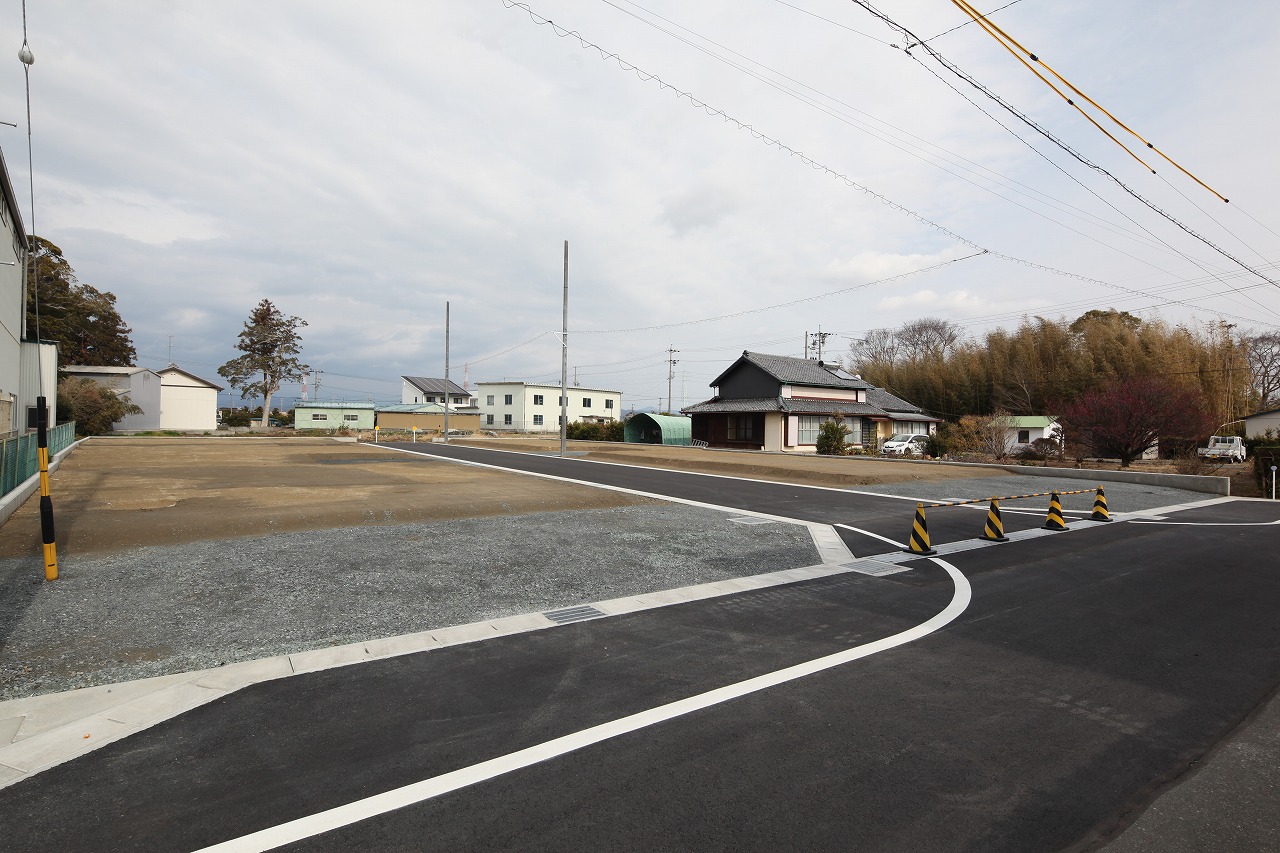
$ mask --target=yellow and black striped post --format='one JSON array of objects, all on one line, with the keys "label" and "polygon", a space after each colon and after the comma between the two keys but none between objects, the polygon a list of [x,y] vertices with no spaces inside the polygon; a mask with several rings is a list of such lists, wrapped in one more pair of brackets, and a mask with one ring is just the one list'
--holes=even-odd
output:
[{"label": "yellow and black striped post", "polygon": [[1056,490],[1051,495],[1051,499],[1045,524],[1043,525],[1043,529],[1050,530],[1066,530],[1066,524],[1063,516],[1059,494]]},{"label": "yellow and black striped post", "polygon": [[1006,542],[1010,540],[1004,534],[998,499],[993,497],[990,501],[990,506],[983,533],[978,538],[982,540],[996,542]]},{"label": "yellow and black striped post", "polygon": [[41,396],[36,399],[37,413],[37,439],[40,487],[40,511],[44,561],[45,565],[45,580],[50,581],[56,580],[58,576],[53,508],[50,494],[48,465],[49,461],[47,430],[48,411],[47,406],[47,398]]},{"label": "yellow and black striped post", "polygon": [[1103,487],[1099,485],[1096,491],[1096,496],[1091,516],[1091,520],[1095,521],[1108,522],[1112,520],[1109,513]]},{"label": "yellow and black striped post", "polygon": [[903,549],[905,552],[925,556],[933,555],[938,552],[931,547],[923,503],[918,503],[909,540],[909,547]]}]

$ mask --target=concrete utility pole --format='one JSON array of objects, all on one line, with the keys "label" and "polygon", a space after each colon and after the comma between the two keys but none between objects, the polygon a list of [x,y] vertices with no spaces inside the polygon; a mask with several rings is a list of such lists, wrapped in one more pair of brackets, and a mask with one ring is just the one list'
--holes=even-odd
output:
[{"label": "concrete utility pole", "polygon": [[444,368],[444,443],[448,445],[449,431],[449,361],[450,329],[450,303],[446,301],[445,355]]},{"label": "concrete utility pole", "polygon": [[567,444],[567,418],[568,400],[567,389],[568,385],[567,376],[567,340],[568,306],[568,241],[564,240],[563,280],[562,319],[562,330],[561,335],[562,345],[561,386],[560,446],[560,456],[565,457]]},{"label": "concrete utility pole", "polygon": [[669,368],[668,383],[668,405],[667,410],[669,414],[674,413],[672,395],[672,383],[674,375],[674,368],[675,364],[680,363],[673,356],[680,351],[670,347],[668,348],[668,364]]}]

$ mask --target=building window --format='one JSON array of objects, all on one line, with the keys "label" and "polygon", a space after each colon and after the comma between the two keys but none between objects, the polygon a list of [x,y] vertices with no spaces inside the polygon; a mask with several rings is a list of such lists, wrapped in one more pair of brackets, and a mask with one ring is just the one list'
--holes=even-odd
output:
[{"label": "building window", "polygon": [[504,425],[512,425],[512,414],[504,414]]},{"label": "building window", "polygon": [[821,424],[824,418],[817,416],[800,416],[798,419],[798,431],[796,439],[798,445],[816,445]]},{"label": "building window", "polygon": [[427,396],[429,397],[424,397],[424,402],[429,403],[433,403],[435,402],[435,398],[431,396]]},{"label": "building window", "polygon": [[311,417],[312,421],[323,421],[327,420],[327,414],[319,413],[313,413]]},{"label": "building window", "polygon": [[604,405],[607,410],[614,408],[614,401],[611,399],[606,399]]},{"label": "building window", "polygon": [[486,425],[494,425],[494,416],[491,414],[486,415]]},{"label": "building window", "polygon": [[749,415],[729,415],[727,419],[727,439],[733,441],[754,441],[754,418]]},{"label": "building window", "polygon": [[356,414],[344,414],[344,421],[358,421],[360,417]]},{"label": "building window", "polygon": [[1017,437],[1017,443],[1022,444],[1030,444],[1030,432],[1027,428],[1022,430],[1018,430]]},{"label": "building window", "polygon": [[591,408],[592,404],[591,398],[583,398],[582,403],[583,408],[587,409]]},{"label": "building window", "polygon": [[513,401],[513,395],[507,393],[504,397],[504,405],[512,405]]},{"label": "building window", "polygon": [[561,406],[565,405],[565,397],[561,396],[560,395],[557,399],[557,405]]},{"label": "building window", "polygon": [[494,405],[495,398],[494,395],[487,395],[486,404],[490,406]]},{"label": "building window", "polygon": [[558,416],[557,420],[559,425],[564,425],[565,419],[563,415],[562,416]]},{"label": "building window", "polygon": [[544,395],[533,395],[533,405],[538,406],[544,405]]},{"label": "building window", "polygon": [[544,423],[544,415],[538,414],[533,416],[533,424],[536,426],[542,426]]}]

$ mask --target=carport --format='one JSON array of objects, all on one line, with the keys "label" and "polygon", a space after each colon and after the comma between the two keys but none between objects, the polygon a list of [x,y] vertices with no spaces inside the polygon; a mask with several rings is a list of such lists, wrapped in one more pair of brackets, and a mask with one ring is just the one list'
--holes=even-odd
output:
[{"label": "carport", "polygon": [[686,446],[690,445],[692,436],[690,417],[638,413],[629,418],[624,425],[624,440],[629,443],[644,443]]}]

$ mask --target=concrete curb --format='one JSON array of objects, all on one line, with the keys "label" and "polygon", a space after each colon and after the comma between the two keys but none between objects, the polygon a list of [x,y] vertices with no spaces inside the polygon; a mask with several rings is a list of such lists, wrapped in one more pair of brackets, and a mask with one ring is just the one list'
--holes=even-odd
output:
[{"label": "concrete curb", "polygon": [[[6,521],[25,503],[28,498],[39,490],[39,473],[35,473],[16,488],[0,498],[0,526]],[[70,452],[89,439],[83,438],[71,444],[49,461],[49,470],[51,474],[57,470],[63,460]]]}]

